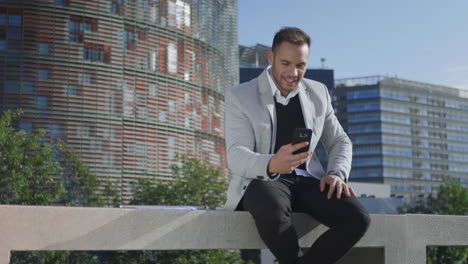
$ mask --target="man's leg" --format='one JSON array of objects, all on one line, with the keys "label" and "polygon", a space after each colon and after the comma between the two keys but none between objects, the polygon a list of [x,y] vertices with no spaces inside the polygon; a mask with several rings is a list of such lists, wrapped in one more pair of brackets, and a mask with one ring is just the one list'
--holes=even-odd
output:
[{"label": "man's leg", "polygon": [[292,188],[295,199],[293,206],[294,211],[304,212],[310,215],[316,220],[329,227],[327,231],[319,237],[309,250],[304,255],[298,263],[304,264],[313,263],[319,263],[324,264],[331,263],[335,263],[350,251],[350,250],[361,238],[367,230],[370,223],[370,219],[368,213],[356,198],[352,197],[347,197],[343,194],[341,199],[336,199],[336,192],[330,200],[327,199],[328,185],[324,192],[320,192],[319,185],[321,181],[311,178],[304,178]]},{"label": "man's leg", "polygon": [[243,210],[250,212],[254,219],[260,236],[276,258],[280,264],[290,264],[295,262],[300,251],[297,235],[291,221],[291,196],[289,188],[290,180],[282,178],[276,181],[265,181],[253,180],[248,187],[243,197],[242,204]]}]

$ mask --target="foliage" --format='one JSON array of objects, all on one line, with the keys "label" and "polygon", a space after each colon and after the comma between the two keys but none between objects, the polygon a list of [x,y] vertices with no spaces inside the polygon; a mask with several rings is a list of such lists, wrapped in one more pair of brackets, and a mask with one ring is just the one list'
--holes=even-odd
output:
[{"label": "foliage", "polygon": [[146,204],[163,205],[190,205],[204,207],[214,209],[222,205],[225,201],[225,191],[226,185],[225,180],[222,175],[222,169],[210,166],[206,161],[202,162],[196,159],[185,156],[181,156],[181,164],[172,166],[174,177],[173,181],[161,182],[155,185],[153,181],[145,179],[139,179],[134,191],[134,199],[131,204],[142,205]]},{"label": "foliage", "polygon": [[[431,195],[426,199],[421,199],[411,206],[407,204],[400,209],[400,213],[416,213],[429,214],[452,215],[464,215],[468,214],[468,189],[464,188],[459,182],[449,178],[445,178],[442,185],[440,187],[437,196],[435,197]],[[458,247],[454,246],[446,247],[440,247],[432,246],[427,248],[427,263],[432,264],[447,264],[468,263],[468,247]]]},{"label": "foliage", "polygon": [[[76,206],[115,206],[120,204],[119,194],[110,181],[103,181],[98,179],[96,175],[92,173],[86,165],[80,158],[73,149],[62,141],[59,141],[56,146],[60,159],[60,163],[63,169],[62,176],[65,188],[65,194],[63,198],[63,204],[67,205]],[[103,193],[98,192],[99,185],[104,187]]]},{"label": "foliage", "polygon": [[32,264],[30,263],[39,264],[55,264],[74,263],[99,264],[98,258],[92,254],[88,252],[72,251],[74,252],[58,251],[41,251],[29,252],[23,251],[21,252],[14,252],[11,257],[10,262],[12,264]]},{"label": "foliage", "polygon": [[[90,206],[117,205],[119,201],[116,189],[109,183],[101,182],[86,166],[71,148],[61,141],[55,147],[47,142],[44,130],[40,130],[36,133],[29,133],[15,130],[12,126],[12,122],[22,114],[21,110],[14,111],[5,111],[0,119],[0,204],[33,205],[45,205],[56,204]],[[38,252],[13,252],[10,263],[98,263],[95,255],[86,252],[40,251]],[[102,193],[97,192],[99,185],[105,188]]]},{"label": "foliage", "polygon": [[[202,162],[196,159],[185,156],[181,156],[179,165],[173,166],[174,180],[165,182],[139,179],[135,187],[133,204],[138,205],[189,205],[209,208],[213,209],[223,204],[225,200],[226,183],[222,175],[222,169],[210,166],[206,161]],[[196,250],[186,251],[169,251],[121,252],[117,255],[110,255],[105,263],[143,263],[174,264],[239,264],[244,263],[238,251],[228,250]]]},{"label": "foliage", "polygon": [[19,110],[15,112],[5,111],[0,119],[0,204],[6,204],[29,205],[47,205],[52,201],[60,198],[63,194],[63,185],[55,181],[53,175],[58,175],[61,170],[60,166],[55,158],[52,146],[43,141],[45,133],[42,129],[36,134],[28,134],[23,131],[16,131],[11,125],[12,120],[20,116],[22,112]]}]

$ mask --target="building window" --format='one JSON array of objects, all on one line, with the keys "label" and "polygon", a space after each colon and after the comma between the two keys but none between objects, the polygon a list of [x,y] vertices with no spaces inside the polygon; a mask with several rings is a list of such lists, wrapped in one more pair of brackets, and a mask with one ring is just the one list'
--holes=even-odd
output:
[{"label": "building window", "polygon": [[7,92],[18,92],[19,90],[19,88],[20,82],[16,80],[7,80],[3,82]]},{"label": "building window", "polygon": [[20,50],[22,46],[21,39],[22,41],[22,15],[14,14],[0,14],[0,50]]},{"label": "building window", "polygon": [[184,26],[190,26],[191,22],[191,9],[190,4],[189,4],[184,1],[180,0],[176,0],[175,2],[169,1],[168,4],[168,10],[167,14],[168,25],[171,27],[176,27],[181,30]]},{"label": "building window", "polygon": [[31,121],[21,120],[20,119],[19,125],[19,129],[27,133],[31,133],[32,131],[32,123]]},{"label": "building window", "polygon": [[177,73],[177,65],[178,61],[177,56],[178,56],[177,52],[177,48],[176,44],[172,43],[169,43],[167,47],[167,64],[168,72],[171,73]]},{"label": "building window", "polygon": [[6,25],[7,23],[7,15],[5,14],[0,14],[0,25]]},{"label": "building window", "polygon": [[148,69],[148,65],[147,58],[141,58],[140,61],[140,67],[142,70],[146,70]]},{"label": "building window", "polygon": [[36,99],[36,105],[37,109],[47,109],[48,105],[48,100],[47,96],[37,96]]},{"label": "building window", "polygon": [[167,4],[167,16],[168,26],[173,27],[177,26],[176,25],[176,5],[174,2],[170,1]]},{"label": "building window", "polygon": [[22,24],[22,16],[20,15],[15,15],[11,14],[7,17],[9,17],[8,22],[9,25],[17,26],[21,26]]},{"label": "building window", "polygon": [[49,53],[49,44],[43,43],[39,43],[38,46],[38,53],[42,54],[43,55],[48,55]]},{"label": "building window", "polygon": [[70,96],[78,95],[77,94],[77,87],[73,85],[69,85],[66,90],[66,94]]},{"label": "building window", "polygon": [[34,91],[34,82],[27,81],[23,81],[22,86],[22,91],[25,92],[30,93]]},{"label": "building window", "polygon": [[55,4],[60,5],[65,5],[65,0],[55,0]]},{"label": "building window", "polygon": [[177,28],[181,29],[184,26],[189,27],[191,24],[191,9],[190,4],[186,3],[186,2],[181,0],[177,0],[176,3],[176,20]]},{"label": "building window", "polygon": [[128,4],[128,0],[111,0],[110,7],[110,12],[114,14],[120,15],[124,15],[125,9]]},{"label": "building window", "polygon": [[168,158],[172,160],[175,158],[176,154],[175,150],[176,146],[175,138],[173,137],[169,137],[168,140]]},{"label": "building window", "polygon": [[187,50],[185,52],[185,60],[187,64],[186,68],[186,72],[184,74],[184,78],[187,82],[188,81],[193,79],[193,74],[195,73],[196,69],[196,57],[195,52]]},{"label": "building window", "polygon": [[157,93],[156,85],[152,84],[148,87],[149,93],[149,95],[152,97],[156,97]]},{"label": "building window", "polygon": [[54,141],[60,137],[61,133],[61,128],[60,124],[51,124],[50,127],[50,138]]},{"label": "building window", "polygon": [[78,135],[83,138],[85,138],[89,137],[90,133],[90,128],[87,126],[83,125],[79,127],[78,131]]},{"label": "building window", "polygon": [[7,39],[12,40],[18,40],[22,39],[21,28],[19,27],[9,27],[7,30]]},{"label": "building window", "polygon": [[176,105],[175,101],[170,100],[169,102],[168,100],[168,106],[169,112],[174,113],[176,112]]},{"label": "building window", "polygon": [[100,62],[109,63],[110,59],[110,49],[108,46],[98,45],[87,45],[83,50],[83,58],[90,61],[95,62]]},{"label": "building window", "polygon": [[104,159],[105,164],[106,164],[110,166],[116,165],[115,164],[115,155],[109,152],[108,151],[105,155],[105,161]]},{"label": "building window", "polygon": [[38,79],[41,80],[48,80],[49,78],[49,72],[46,70],[38,70]]},{"label": "building window", "polygon": [[148,9],[148,0],[140,0],[140,7],[143,11],[144,10]]},{"label": "building window", "polygon": [[159,114],[159,121],[162,122],[166,122],[167,120],[167,116],[165,111],[160,111]]},{"label": "building window", "polygon": [[114,92],[108,92],[106,99],[107,112],[111,114],[115,113],[116,101],[115,97],[116,97]]},{"label": "building window", "polygon": [[82,84],[88,84],[92,83],[92,76],[91,74],[83,73],[84,74],[80,74],[79,79],[79,83]]},{"label": "building window", "polygon": [[156,51],[152,51],[149,56],[149,69],[152,71],[156,71],[157,55]]},{"label": "building window", "polygon": [[157,15],[158,11],[156,3],[153,3],[152,7],[151,5],[150,14],[150,22],[156,25],[157,21],[158,16]]},{"label": "building window", "polygon": [[131,30],[127,30],[125,31],[124,40],[124,45],[125,49],[129,50],[133,50],[136,48],[137,40],[137,34],[135,31]]},{"label": "building window", "polygon": [[77,17],[79,18],[73,18],[69,23],[69,41],[74,42],[83,42],[83,39],[84,33],[89,32],[97,31],[97,20],[93,19],[87,19],[81,18]]}]

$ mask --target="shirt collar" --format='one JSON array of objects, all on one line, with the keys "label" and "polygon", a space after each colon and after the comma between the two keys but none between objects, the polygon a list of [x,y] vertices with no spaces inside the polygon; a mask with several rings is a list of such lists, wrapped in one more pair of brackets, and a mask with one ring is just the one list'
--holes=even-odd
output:
[{"label": "shirt collar", "polygon": [[272,94],[275,98],[277,102],[285,106],[289,103],[290,99],[297,95],[299,92],[299,86],[300,88],[299,84],[298,87],[289,93],[287,97],[282,96],[280,92],[275,83],[270,75],[269,71],[271,67],[271,65],[269,65],[266,69],[269,83],[271,88]]}]

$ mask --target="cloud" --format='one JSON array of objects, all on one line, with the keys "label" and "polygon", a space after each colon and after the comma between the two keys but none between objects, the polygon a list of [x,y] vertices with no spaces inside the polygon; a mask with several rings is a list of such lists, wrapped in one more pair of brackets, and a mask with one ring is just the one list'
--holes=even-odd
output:
[{"label": "cloud", "polygon": [[461,73],[468,74],[468,65],[458,65],[456,66],[450,66],[446,68],[445,67],[445,72],[452,73]]}]

